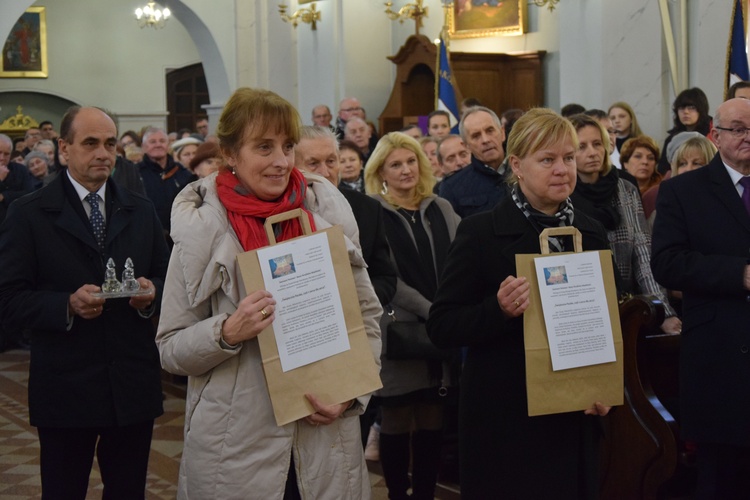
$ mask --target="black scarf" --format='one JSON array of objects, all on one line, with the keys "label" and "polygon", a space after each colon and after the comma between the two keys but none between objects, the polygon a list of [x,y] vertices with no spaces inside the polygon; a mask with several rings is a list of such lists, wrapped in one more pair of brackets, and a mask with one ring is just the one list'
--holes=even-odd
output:
[{"label": "black scarf", "polygon": [[425,211],[427,223],[432,234],[434,268],[431,260],[421,257],[412,236],[403,223],[403,219],[398,213],[386,210],[386,221],[385,226],[387,238],[396,261],[400,277],[404,282],[418,291],[429,301],[433,300],[437,287],[438,275],[442,271],[450,242],[450,238],[446,222],[441,211],[436,203],[430,203]]},{"label": "black scarf", "polygon": [[591,217],[602,223],[606,230],[613,230],[620,225],[620,215],[614,204],[614,200],[617,195],[617,189],[619,176],[616,168],[612,168],[608,174],[604,176],[600,176],[596,183],[590,184],[582,182],[579,176],[579,178],[574,191],[571,195],[571,199],[575,207]]},{"label": "black scarf", "polygon": [[[574,218],[573,205],[569,197],[558,207],[558,211],[552,215],[546,214],[536,209],[531,206],[523,193],[519,188],[518,184],[513,184],[511,191],[511,196],[516,205],[523,213],[539,234],[546,228],[572,226]],[[572,244],[566,245],[567,238],[565,239],[558,237],[549,237],[549,241],[552,248],[556,251],[560,252],[573,250]]]},{"label": "black scarf", "polygon": [[626,141],[632,137],[629,135],[626,137],[616,137],[616,150],[619,152]]}]

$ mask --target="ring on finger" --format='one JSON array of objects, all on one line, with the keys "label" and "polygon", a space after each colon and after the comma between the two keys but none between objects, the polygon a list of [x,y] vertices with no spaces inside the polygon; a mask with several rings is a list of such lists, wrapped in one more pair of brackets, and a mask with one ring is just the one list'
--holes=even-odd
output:
[{"label": "ring on finger", "polygon": [[517,308],[520,307],[520,304],[518,300],[517,300],[515,301],[514,302],[514,303]]},{"label": "ring on finger", "polygon": [[261,316],[262,314],[262,319],[265,320],[269,315],[269,314],[264,307],[263,309],[260,310]]}]

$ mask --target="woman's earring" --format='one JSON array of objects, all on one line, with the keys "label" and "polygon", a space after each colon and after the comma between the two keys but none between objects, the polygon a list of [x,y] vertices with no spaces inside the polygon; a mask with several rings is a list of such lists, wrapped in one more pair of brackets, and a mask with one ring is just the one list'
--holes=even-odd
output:
[{"label": "woman's earring", "polygon": [[231,171],[232,175],[235,175],[236,177],[236,169],[233,167]]},{"label": "woman's earring", "polygon": [[388,194],[388,190],[387,183],[388,182],[384,181],[382,183],[382,188],[380,192],[381,195],[386,195]]}]

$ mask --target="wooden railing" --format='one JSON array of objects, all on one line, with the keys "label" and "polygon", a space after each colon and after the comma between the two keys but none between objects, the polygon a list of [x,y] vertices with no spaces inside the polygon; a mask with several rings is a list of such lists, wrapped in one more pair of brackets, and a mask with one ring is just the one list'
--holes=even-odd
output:
[{"label": "wooden railing", "polygon": [[625,392],[624,405],[616,408],[604,420],[604,435],[601,459],[601,498],[614,499],[648,499],[678,497],[690,492],[694,479],[694,473],[692,453],[680,439],[678,423],[673,414],[677,408],[680,334],[665,334],[658,328],[664,318],[664,307],[659,301],[650,297],[636,296],[620,306],[620,317],[622,326]]}]

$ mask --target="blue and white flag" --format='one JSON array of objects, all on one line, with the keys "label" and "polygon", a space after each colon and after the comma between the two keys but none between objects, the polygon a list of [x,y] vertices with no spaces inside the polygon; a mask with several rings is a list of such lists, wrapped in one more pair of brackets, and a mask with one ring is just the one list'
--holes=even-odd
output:
[{"label": "blue and white flag", "polygon": [[458,124],[460,119],[453,82],[453,75],[450,66],[447,48],[441,32],[438,54],[436,73],[438,77],[436,85],[436,102],[435,109],[446,111],[449,115],[450,119],[451,133],[458,134]]},{"label": "blue and white flag", "polygon": [[732,12],[732,22],[727,54],[727,73],[725,85],[725,89],[727,89],[736,82],[750,80],[750,72],[748,65],[744,19],[742,4],[742,0],[735,0]]}]

